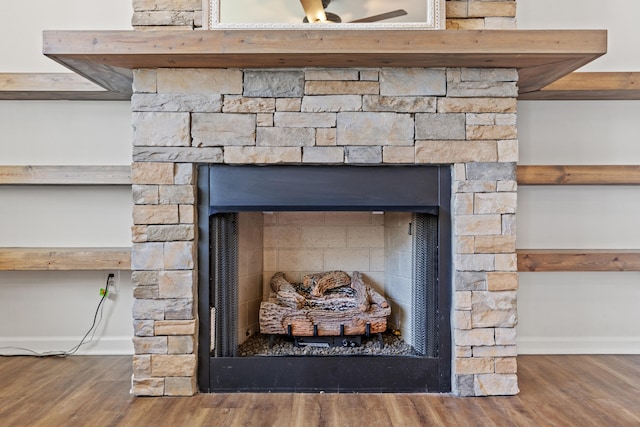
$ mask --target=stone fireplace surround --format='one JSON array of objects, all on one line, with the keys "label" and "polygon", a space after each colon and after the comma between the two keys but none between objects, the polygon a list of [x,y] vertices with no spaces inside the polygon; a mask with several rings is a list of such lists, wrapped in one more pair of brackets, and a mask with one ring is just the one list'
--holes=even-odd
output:
[{"label": "stone fireplace surround", "polygon": [[518,153],[516,122],[517,73],[515,69],[425,68],[167,69],[136,69],[132,102],[134,132],[132,169],[134,208],[132,274],[134,285],[134,366],[131,391],[135,395],[192,395],[196,390],[198,320],[197,314],[197,228],[196,165],[201,164],[379,165],[450,164],[453,172],[452,205],[453,226],[452,389],[461,396],[508,395],[517,393],[515,330],[517,280],[515,242],[516,183],[515,169]]}]

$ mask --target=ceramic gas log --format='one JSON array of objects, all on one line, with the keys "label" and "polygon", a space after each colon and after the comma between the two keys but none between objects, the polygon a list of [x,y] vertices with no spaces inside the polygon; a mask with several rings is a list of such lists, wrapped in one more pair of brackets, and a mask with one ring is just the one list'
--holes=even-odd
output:
[{"label": "ceramic gas log", "polygon": [[262,303],[260,309],[260,332],[264,334],[276,334],[298,336],[327,336],[360,335],[385,332],[387,328],[387,319],[391,312],[391,308],[383,296],[364,283],[360,272],[355,272],[350,276],[342,270],[306,275],[302,283],[290,283],[281,272],[275,274],[270,282],[272,293],[268,301]]}]

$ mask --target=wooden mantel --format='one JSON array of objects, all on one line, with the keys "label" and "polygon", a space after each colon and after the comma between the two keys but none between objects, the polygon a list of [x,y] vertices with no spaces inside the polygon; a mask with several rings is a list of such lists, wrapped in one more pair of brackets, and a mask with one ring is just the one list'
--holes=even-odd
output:
[{"label": "wooden mantel", "polygon": [[520,75],[520,93],[531,92],[542,88],[606,53],[607,45],[607,30],[468,30],[464,31],[438,30],[211,30],[204,31],[153,30],[149,31],[44,31],[43,53],[47,56],[112,92],[131,93],[132,68],[213,68],[346,67],[463,67],[518,68]]}]

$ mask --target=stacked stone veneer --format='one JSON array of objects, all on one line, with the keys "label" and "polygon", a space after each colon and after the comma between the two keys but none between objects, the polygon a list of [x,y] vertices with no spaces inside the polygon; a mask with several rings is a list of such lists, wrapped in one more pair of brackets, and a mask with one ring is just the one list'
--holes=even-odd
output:
[{"label": "stacked stone veneer", "polygon": [[[446,0],[446,28],[451,30],[466,29],[516,29],[516,0]],[[139,29],[184,29],[189,30],[203,27],[203,0],[132,0],[134,12],[132,19],[133,27]]]},{"label": "stacked stone veneer", "polygon": [[517,283],[515,241],[516,182],[515,173],[518,150],[516,135],[517,71],[510,69],[382,69],[307,69],[285,70],[193,69],[136,70],[134,77],[134,94],[132,98],[134,136],[132,173],[134,202],[133,259],[135,349],[132,391],[136,395],[189,395],[196,392],[197,310],[195,163],[256,164],[451,164],[454,181],[452,207],[454,233],[453,321],[453,387],[460,396],[516,394],[516,295]]}]

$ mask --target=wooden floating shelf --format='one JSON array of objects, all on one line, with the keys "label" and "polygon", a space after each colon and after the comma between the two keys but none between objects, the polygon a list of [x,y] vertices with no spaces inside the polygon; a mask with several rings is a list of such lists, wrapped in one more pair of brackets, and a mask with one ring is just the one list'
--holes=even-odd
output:
[{"label": "wooden floating shelf", "polygon": [[130,94],[132,90],[132,70],[139,68],[270,68],[312,67],[459,67],[482,68],[517,68],[520,76],[519,88],[521,92],[537,91],[606,53],[607,47],[607,30],[461,30],[457,31],[435,30],[239,30],[182,31],[178,30],[121,31],[44,31],[43,54],[110,91]]},{"label": "wooden floating shelf", "polygon": [[0,166],[0,184],[11,185],[131,185],[131,170],[130,166],[83,166]]},{"label": "wooden floating shelf", "polygon": [[519,100],[640,100],[640,72],[574,72],[537,91],[519,94]]},{"label": "wooden floating shelf", "polygon": [[101,101],[114,100],[130,100],[130,95],[109,91],[95,84],[76,74],[70,73],[0,73],[0,100],[97,100]]},{"label": "wooden floating shelf", "polygon": [[640,185],[640,165],[534,165],[519,165],[517,169],[517,181],[519,185]]},{"label": "wooden floating shelf", "polygon": [[640,250],[536,250],[518,249],[518,272],[607,272],[640,271]]},{"label": "wooden floating shelf", "polygon": [[97,270],[131,270],[131,248],[0,248],[0,271],[74,271]]}]

